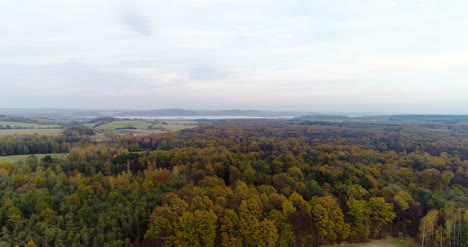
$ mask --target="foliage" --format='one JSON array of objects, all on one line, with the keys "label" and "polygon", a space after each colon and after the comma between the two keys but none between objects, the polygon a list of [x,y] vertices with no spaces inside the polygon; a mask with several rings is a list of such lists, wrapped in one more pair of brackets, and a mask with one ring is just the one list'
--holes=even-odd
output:
[{"label": "foliage", "polygon": [[467,141],[462,139],[445,140],[409,135],[346,130],[333,127],[297,125],[280,122],[260,123],[214,124],[167,134],[144,136],[118,136],[110,143],[92,144],[84,137],[75,143],[63,138],[29,137],[23,140],[13,136],[2,140],[9,145],[31,141],[54,146],[56,150],[66,146],[70,153],[61,159],[52,156],[47,158],[31,156],[22,164],[0,163],[0,241],[23,246],[32,241],[39,246],[126,246],[142,244],[161,246],[315,246],[345,241],[358,242],[387,235],[412,237],[425,245],[461,247],[467,244],[468,214],[468,180]]}]

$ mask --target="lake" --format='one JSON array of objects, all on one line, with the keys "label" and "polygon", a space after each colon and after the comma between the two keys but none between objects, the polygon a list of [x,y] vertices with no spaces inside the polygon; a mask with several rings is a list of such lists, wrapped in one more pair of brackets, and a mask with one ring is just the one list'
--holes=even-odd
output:
[{"label": "lake", "polygon": [[272,116],[268,117],[258,116],[128,116],[124,117],[115,117],[117,118],[138,119],[151,119],[172,120],[197,120],[204,119],[211,120],[232,119],[291,119],[295,117],[296,116]]}]

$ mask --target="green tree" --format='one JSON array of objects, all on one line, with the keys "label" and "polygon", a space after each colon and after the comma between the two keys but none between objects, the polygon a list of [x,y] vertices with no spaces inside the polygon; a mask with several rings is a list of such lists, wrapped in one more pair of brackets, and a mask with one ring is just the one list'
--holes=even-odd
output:
[{"label": "green tree", "polygon": [[210,212],[203,210],[196,210],[194,213],[194,217],[196,221],[196,226],[198,235],[200,239],[200,243],[204,246],[210,247],[214,246],[214,241],[216,236],[217,220],[217,216],[211,210]]},{"label": "green tree", "polygon": [[351,197],[347,202],[348,210],[348,214],[351,220],[351,236],[355,238],[360,241],[366,241],[370,233],[370,211],[367,206],[367,202],[363,200],[357,200]]},{"label": "green tree", "polygon": [[188,212],[184,213],[179,219],[178,223],[176,227],[175,236],[175,242],[176,246],[206,246],[210,247],[214,246],[214,242],[216,235],[217,220],[217,216],[212,212],[197,210],[196,209],[194,213]]},{"label": "green tree", "polygon": [[367,203],[367,207],[369,208],[371,223],[374,235],[379,233],[384,225],[390,223],[397,217],[393,209],[393,204],[389,203],[386,203],[383,197],[371,197]]},{"label": "green tree", "polygon": [[293,225],[286,223],[282,223],[281,225],[280,242],[279,246],[282,247],[284,247],[293,246],[296,239],[295,232],[294,234],[294,229]]},{"label": "green tree", "polygon": [[201,247],[202,245],[199,237],[197,231],[197,225],[196,220],[192,212],[185,212],[179,219],[176,227],[175,236],[175,245],[183,247]]}]

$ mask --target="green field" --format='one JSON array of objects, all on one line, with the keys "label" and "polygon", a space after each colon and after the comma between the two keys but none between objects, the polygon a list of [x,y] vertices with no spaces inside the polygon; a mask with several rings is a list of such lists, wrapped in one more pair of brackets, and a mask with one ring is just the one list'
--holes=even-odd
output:
[{"label": "green field", "polygon": [[415,247],[419,246],[412,241],[413,240],[390,238],[389,236],[388,238],[376,240],[373,240],[369,242],[365,243],[347,243],[332,245],[327,245],[323,247]]},{"label": "green field", "polygon": [[139,120],[127,120],[123,121],[116,121],[104,124],[95,128],[98,130],[112,130],[124,128],[130,126],[134,127],[141,130],[146,129],[156,129],[163,128],[168,130],[175,131],[183,129],[192,128],[198,126],[196,122],[189,121],[183,122],[185,121],[166,121],[167,124],[155,124],[151,122],[147,121]]},{"label": "green field", "polygon": [[90,128],[94,128],[95,124],[93,123],[88,123],[86,124],[82,124],[82,125]]},{"label": "green field", "polygon": [[29,134],[48,135],[59,135],[64,131],[61,129],[0,129],[0,136],[9,136],[17,134]]},{"label": "green field", "polygon": [[[0,156],[0,163],[8,162],[13,163],[20,162],[18,161],[23,161],[30,155],[14,155],[12,156]],[[65,157],[66,153],[62,153],[60,154],[35,154],[35,155],[38,159],[42,159],[43,157],[47,155],[51,155],[53,159],[54,158],[61,158]]]},{"label": "green field", "polygon": [[168,124],[167,125],[157,124],[153,125],[152,128],[162,128],[173,131],[176,131],[184,129],[193,128],[199,126],[195,124],[177,124],[168,122]]},{"label": "green field", "polygon": [[44,125],[40,124],[30,123],[14,122],[0,121],[0,125],[4,127],[8,126],[8,125],[12,127],[13,128],[22,128],[37,129],[56,128],[61,128],[61,126],[57,125]]},{"label": "green field", "polygon": [[132,126],[138,129],[145,129],[149,128],[152,124],[152,123],[146,121],[134,120],[131,120],[127,121],[117,121],[104,124],[97,127],[95,128],[98,130],[114,130],[120,128],[124,128],[128,126]]}]

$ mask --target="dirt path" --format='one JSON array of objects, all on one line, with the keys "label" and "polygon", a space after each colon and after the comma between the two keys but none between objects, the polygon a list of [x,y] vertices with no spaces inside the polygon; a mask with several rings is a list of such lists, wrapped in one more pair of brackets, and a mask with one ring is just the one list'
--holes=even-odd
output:
[{"label": "dirt path", "polygon": [[397,247],[391,240],[387,239],[382,239],[384,240],[375,240],[369,243],[363,243],[362,245],[358,245],[355,247]]},{"label": "dirt path", "polygon": [[374,240],[370,242],[366,243],[345,243],[326,246],[329,247],[391,247],[408,246],[406,247],[415,246],[409,241],[403,240],[399,240],[392,238],[385,238],[387,239]]}]

